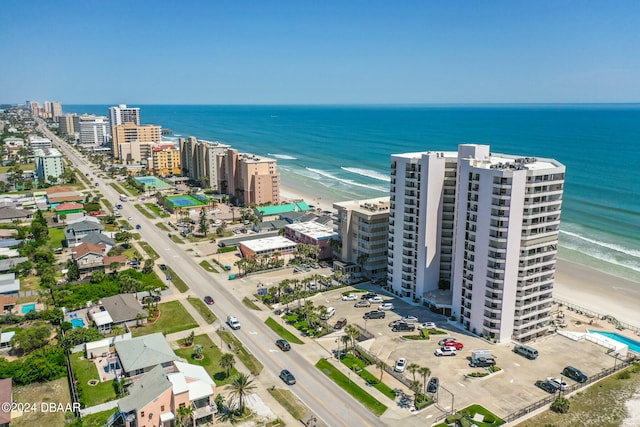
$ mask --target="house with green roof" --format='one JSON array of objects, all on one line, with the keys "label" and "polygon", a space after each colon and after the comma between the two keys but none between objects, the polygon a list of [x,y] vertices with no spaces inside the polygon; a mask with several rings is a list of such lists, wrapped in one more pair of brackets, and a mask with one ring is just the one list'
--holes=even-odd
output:
[{"label": "house with green roof", "polygon": [[278,219],[280,215],[291,212],[301,212],[310,211],[312,208],[305,202],[298,202],[294,203],[278,205],[258,207],[256,210],[262,221],[268,221]]}]

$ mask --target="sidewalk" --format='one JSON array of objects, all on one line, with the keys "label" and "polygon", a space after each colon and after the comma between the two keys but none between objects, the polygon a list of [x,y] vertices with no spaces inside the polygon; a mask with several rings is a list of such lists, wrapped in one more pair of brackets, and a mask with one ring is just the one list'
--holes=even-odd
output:
[{"label": "sidewalk", "polygon": [[115,400],[104,403],[90,407],[82,409],[80,411],[81,416],[85,416],[90,414],[94,414],[100,412],[116,408],[120,399]]}]

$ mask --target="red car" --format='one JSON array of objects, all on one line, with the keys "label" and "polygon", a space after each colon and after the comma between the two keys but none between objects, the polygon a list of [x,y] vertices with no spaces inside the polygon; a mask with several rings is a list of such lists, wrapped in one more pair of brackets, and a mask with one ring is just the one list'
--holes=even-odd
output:
[{"label": "red car", "polygon": [[448,341],[446,342],[445,342],[444,346],[454,347],[456,350],[460,350],[464,347],[462,343],[455,341]]},{"label": "red car", "polygon": [[214,299],[210,296],[205,296],[204,298],[204,302],[209,305],[213,305],[214,303]]}]

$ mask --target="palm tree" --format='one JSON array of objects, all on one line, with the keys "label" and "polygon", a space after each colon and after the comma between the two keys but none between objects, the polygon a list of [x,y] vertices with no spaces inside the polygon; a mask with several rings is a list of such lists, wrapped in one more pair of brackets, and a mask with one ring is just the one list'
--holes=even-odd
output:
[{"label": "palm tree", "polygon": [[351,324],[346,327],[344,331],[351,341],[353,354],[355,355],[355,342],[356,338],[360,336],[360,331],[352,324]]},{"label": "palm tree", "polygon": [[235,363],[235,358],[233,354],[229,353],[226,353],[221,356],[219,364],[221,368],[226,370],[226,375],[228,378],[230,374],[230,370],[234,367]]},{"label": "palm tree", "polygon": [[412,364],[407,365],[407,369],[413,376],[413,381],[416,381],[416,374],[420,368],[420,366],[415,363],[410,363]]},{"label": "palm tree", "polygon": [[345,346],[345,355],[347,352],[347,347],[351,339],[350,338],[348,335],[342,335],[340,339]]},{"label": "palm tree", "polygon": [[184,427],[192,425],[193,421],[193,410],[191,406],[180,406],[176,412],[177,417],[176,418],[176,427]]},{"label": "palm tree", "polygon": [[249,375],[243,373],[239,373],[233,380],[230,385],[231,389],[230,396],[231,400],[235,402],[237,411],[242,415],[244,411],[246,398],[255,390],[256,386],[253,381],[253,379],[250,379]]},{"label": "palm tree", "polygon": [[414,380],[412,381],[411,381],[409,385],[409,389],[414,392],[414,403],[416,402],[418,394],[419,394],[422,389],[422,384],[420,381]]},{"label": "palm tree", "polygon": [[385,365],[384,361],[380,359],[377,359],[375,363],[375,365],[380,371],[380,377],[379,382],[382,382],[383,375],[384,371]]},{"label": "palm tree", "polygon": [[196,344],[194,348],[194,359],[201,360],[203,357],[203,352],[204,348],[202,345],[198,344]]},{"label": "palm tree", "polygon": [[421,367],[418,369],[418,373],[422,376],[423,384],[427,385],[427,379],[429,376],[431,372],[429,368],[427,367]]}]

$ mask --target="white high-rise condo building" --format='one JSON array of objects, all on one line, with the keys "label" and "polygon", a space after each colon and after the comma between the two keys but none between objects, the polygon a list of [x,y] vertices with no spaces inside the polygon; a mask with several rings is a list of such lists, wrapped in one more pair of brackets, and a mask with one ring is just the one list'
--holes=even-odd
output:
[{"label": "white high-rise condo building", "polygon": [[125,104],[119,104],[121,105],[110,107],[109,112],[110,128],[127,123],[132,123],[139,126],[141,122],[140,121],[140,108],[136,107],[129,107]]},{"label": "white high-rise condo building", "polygon": [[547,333],[550,317],[565,169],[557,160],[489,153],[489,146],[466,144],[459,146],[458,152],[424,152],[393,155],[391,169],[391,203],[387,277],[389,286],[400,296],[423,302],[453,316],[469,331],[501,341],[510,340],[527,341]]},{"label": "white high-rise condo building", "polygon": [[107,141],[109,134],[109,124],[107,118],[103,116],[87,115],[77,116],[77,127],[74,121],[75,131],[79,133],[79,141],[81,145],[101,145]]}]

